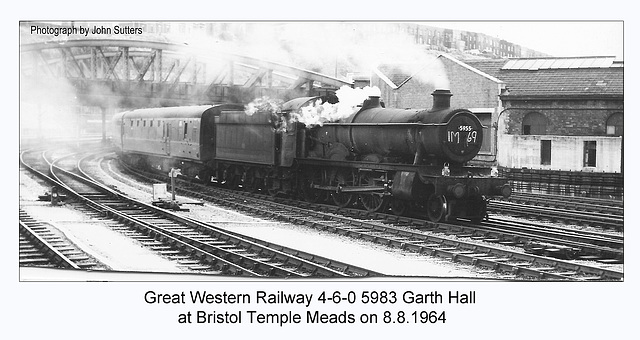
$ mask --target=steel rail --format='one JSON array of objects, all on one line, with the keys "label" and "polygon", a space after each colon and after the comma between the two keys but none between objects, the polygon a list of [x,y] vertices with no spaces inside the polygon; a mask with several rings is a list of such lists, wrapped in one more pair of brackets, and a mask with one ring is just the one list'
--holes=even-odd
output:
[{"label": "steel rail", "polygon": [[[556,235],[560,238],[568,240],[574,240],[577,242],[590,242],[591,244],[604,246],[612,248],[619,248],[623,246],[624,238],[622,235],[591,231],[570,229],[565,227],[555,227],[534,223],[527,220],[525,228],[526,228],[527,232],[536,233],[546,233]],[[482,223],[487,225],[496,224],[500,228],[512,228],[519,229],[522,223],[517,222],[495,216],[492,216],[488,222]]]},{"label": "steel rail", "polygon": [[[63,268],[76,269],[82,269],[77,264],[59,251],[50,243],[43,238],[25,222],[21,220],[19,222],[19,227],[21,234],[31,242],[37,246],[52,262],[59,266]],[[23,214],[21,212],[20,217],[22,219]]]},{"label": "steel rail", "polygon": [[547,207],[525,206],[519,204],[495,201],[491,201],[488,205],[488,209],[494,211],[499,211],[509,213],[515,213],[520,215],[524,214],[563,220],[569,220],[597,225],[604,228],[609,228],[617,230],[623,230],[624,226],[624,221],[622,217],[614,217],[604,214],[596,214],[584,212],[578,212]]},{"label": "steel rail", "polygon": [[594,211],[600,213],[616,216],[623,216],[624,212],[624,208],[622,202],[618,201],[608,201],[603,199],[596,201],[592,199],[590,200],[578,197],[565,196],[559,195],[546,195],[544,194],[536,195],[519,192],[517,193],[513,193],[509,198],[501,200],[512,202],[530,204],[540,206],[551,206],[564,209],[571,208],[577,211]]}]

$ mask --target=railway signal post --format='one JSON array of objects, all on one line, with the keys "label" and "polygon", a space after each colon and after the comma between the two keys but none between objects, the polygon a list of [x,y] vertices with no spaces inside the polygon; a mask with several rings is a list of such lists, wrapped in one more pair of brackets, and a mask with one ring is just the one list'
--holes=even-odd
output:
[{"label": "railway signal post", "polygon": [[175,195],[175,178],[179,175],[181,175],[181,170],[179,169],[172,168],[168,174],[171,179],[171,195],[172,195],[170,204],[169,205],[171,210],[185,210],[180,208],[180,206],[176,200]]}]

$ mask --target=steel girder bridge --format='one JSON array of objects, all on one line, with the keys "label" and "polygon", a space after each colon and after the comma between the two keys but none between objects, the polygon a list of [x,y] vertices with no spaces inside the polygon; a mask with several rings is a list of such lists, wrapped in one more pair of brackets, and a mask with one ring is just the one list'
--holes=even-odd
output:
[{"label": "steel girder bridge", "polygon": [[[27,104],[32,103],[41,110],[45,107],[68,104],[83,108],[97,108],[101,122],[102,138],[106,141],[106,114],[135,108],[218,103],[235,103],[244,104],[263,96],[285,100],[302,96],[312,96],[334,91],[345,85],[353,87],[352,83],[315,72],[247,56],[211,49],[200,49],[181,44],[156,41],[111,39],[87,39],[81,40],[52,41],[20,44],[20,101]],[[42,120],[42,112],[36,114],[38,122]],[[83,124],[78,117],[78,131]],[[52,106],[45,100],[52,100]],[[87,118],[87,122],[96,118]]]},{"label": "steel girder bridge", "polygon": [[344,85],[352,86],[352,83],[315,72],[247,56],[206,49],[199,49],[180,44],[154,41],[106,39],[86,39],[22,44],[20,49],[21,65],[21,82],[29,85],[34,82],[42,86],[53,85],[50,90],[55,91],[55,84],[63,80],[69,83],[75,90],[78,99],[88,105],[125,108],[197,104],[219,102],[246,103],[260,96],[269,96],[285,99],[301,96],[315,95],[330,91],[334,91]]}]

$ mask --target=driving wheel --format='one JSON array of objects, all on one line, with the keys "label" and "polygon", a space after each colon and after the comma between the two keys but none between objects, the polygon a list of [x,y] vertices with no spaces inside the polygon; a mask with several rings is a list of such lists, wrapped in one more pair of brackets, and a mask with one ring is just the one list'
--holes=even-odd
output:
[{"label": "driving wheel", "polygon": [[[374,212],[382,212],[387,210],[389,202],[389,197],[382,193],[372,192],[374,193],[360,194],[360,200],[362,204],[367,211]],[[367,174],[363,174],[361,178],[361,185],[366,186],[375,186],[375,178],[374,178]]]},{"label": "driving wheel", "polygon": [[[346,207],[350,205],[354,202],[355,195],[350,193],[346,193],[332,192],[331,197],[334,203],[339,207]],[[354,175],[350,173],[346,172],[338,172],[335,177],[334,182],[333,180],[335,186],[349,187],[354,185],[355,181]]]}]

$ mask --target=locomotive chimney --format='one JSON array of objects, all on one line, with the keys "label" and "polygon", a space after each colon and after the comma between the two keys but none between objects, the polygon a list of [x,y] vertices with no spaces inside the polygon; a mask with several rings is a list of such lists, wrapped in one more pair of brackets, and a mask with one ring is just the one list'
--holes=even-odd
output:
[{"label": "locomotive chimney", "polygon": [[381,107],[380,97],[378,96],[369,96],[368,99],[364,100],[363,104],[362,105],[362,109],[366,109],[378,107]]},{"label": "locomotive chimney", "polygon": [[431,94],[433,97],[433,106],[431,110],[431,111],[435,111],[449,108],[450,106],[450,98],[453,94],[448,90],[436,90]]}]

